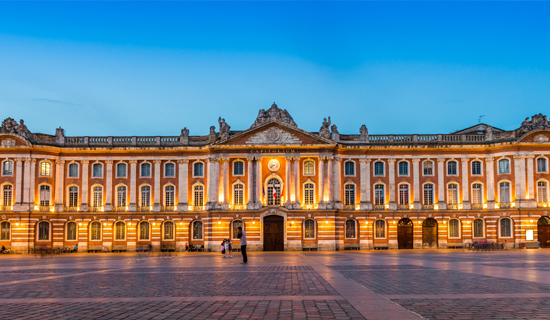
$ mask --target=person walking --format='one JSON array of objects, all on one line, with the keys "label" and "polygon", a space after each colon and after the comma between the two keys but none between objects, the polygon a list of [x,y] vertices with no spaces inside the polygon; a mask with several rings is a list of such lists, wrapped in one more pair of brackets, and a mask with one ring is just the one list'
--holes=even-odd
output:
[{"label": "person walking", "polygon": [[240,239],[241,251],[243,258],[243,264],[246,264],[248,260],[247,259],[247,255],[246,251],[247,243],[246,233],[247,232],[243,231],[242,227],[238,227],[238,238]]},{"label": "person walking", "polygon": [[232,258],[232,251],[233,247],[231,239],[227,239],[227,241],[226,250],[229,257],[230,258]]}]

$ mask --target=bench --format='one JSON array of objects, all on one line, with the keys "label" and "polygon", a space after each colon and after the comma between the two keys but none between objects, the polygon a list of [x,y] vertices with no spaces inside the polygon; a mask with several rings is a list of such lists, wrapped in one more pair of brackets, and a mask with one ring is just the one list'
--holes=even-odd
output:
[{"label": "bench", "polygon": [[540,242],[536,241],[532,241],[530,242],[526,242],[520,247],[527,249],[540,249]]},{"label": "bench", "polygon": [[113,245],[111,252],[126,252],[127,250],[127,246],[125,245]]},{"label": "bench", "polygon": [[456,245],[448,245],[447,248],[450,249],[464,249],[464,246],[460,244],[460,245],[458,244]]},{"label": "bench", "polygon": [[204,252],[204,245],[192,245],[189,247],[189,251],[192,252]]},{"label": "bench", "polygon": [[103,246],[101,245],[89,245],[87,249],[88,254],[90,252],[102,252],[103,250]]},{"label": "bench", "polygon": [[153,248],[148,245],[137,245],[136,248],[136,252],[151,252]]},{"label": "bench", "polygon": [[176,246],[174,245],[161,245],[161,252],[175,252],[176,250]]}]

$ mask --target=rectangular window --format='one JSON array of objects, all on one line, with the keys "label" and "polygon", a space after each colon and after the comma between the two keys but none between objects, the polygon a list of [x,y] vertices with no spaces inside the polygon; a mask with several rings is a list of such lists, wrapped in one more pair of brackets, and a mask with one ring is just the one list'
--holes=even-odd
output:
[{"label": "rectangular window", "polygon": [[72,178],[77,178],[78,176],[78,164],[74,163],[70,163],[72,164],[69,164],[69,177]]},{"label": "rectangular window", "polygon": [[117,189],[117,207],[125,207],[126,205],[126,187],[124,186],[119,186]]},{"label": "rectangular window", "polygon": [[92,167],[93,170],[92,175],[93,178],[101,178],[102,176],[102,171],[103,167],[102,164],[98,163],[94,163]]},{"label": "rectangular window", "polygon": [[127,168],[125,163],[118,163],[116,169],[117,167],[116,173],[117,171],[117,177],[120,178],[125,178],[127,177],[126,168]]},{"label": "rectangular window", "polygon": [[304,204],[307,205],[313,205],[314,203],[314,185],[311,183],[306,183],[304,187]]},{"label": "rectangular window", "polygon": [[2,205],[5,206],[11,206],[13,203],[13,186],[7,184],[3,186],[3,201]]},{"label": "rectangular window", "polygon": [[346,161],[344,165],[345,165],[345,170],[344,175],[347,176],[354,176],[355,174],[355,163],[352,161]]},{"label": "rectangular window", "polygon": [[384,163],[380,161],[378,161],[374,163],[374,175],[377,176],[384,176]]},{"label": "rectangular window", "polygon": [[454,238],[459,238],[459,220],[455,219],[453,219],[449,221],[449,237]]},{"label": "rectangular window", "polygon": [[501,161],[500,159],[498,163],[499,167],[499,174],[506,174],[510,173],[509,159],[503,159]]},{"label": "rectangular window", "polygon": [[307,219],[304,223],[304,238],[307,239],[314,239],[315,237],[315,221],[311,219]]},{"label": "rectangular window", "polygon": [[98,208],[103,206],[102,195],[102,188],[100,187],[94,187],[93,192],[93,207]]},{"label": "rectangular window", "polygon": [[482,174],[481,169],[481,162],[479,161],[473,161],[472,164],[472,175],[480,175]]},{"label": "rectangular window", "polygon": [[500,220],[500,225],[501,237],[511,237],[511,220],[508,218],[504,218]]},{"label": "rectangular window", "polygon": [[400,185],[399,186],[399,205],[408,205],[409,203],[409,189],[407,184],[402,184]]},{"label": "rectangular window", "polygon": [[13,173],[13,162],[9,160],[5,161],[4,160],[2,171],[2,175],[7,176],[11,176]]},{"label": "rectangular window", "polygon": [[40,175],[43,176],[50,176],[51,174],[51,164],[48,162],[41,162],[40,165]]},{"label": "rectangular window", "polygon": [[355,220],[347,220],[345,226],[346,238],[354,238],[356,237],[356,233]]},{"label": "rectangular window", "polygon": [[77,224],[74,222],[69,222],[67,225],[67,240],[69,241],[73,241],[77,240]]},{"label": "rectangular window", "polygon": [[472,204],[482,204],[483,200],[482,191],[482,185],[478,183],[477,183],[472,186]]},{"label": "rectangular window", "polygon": [[449,184],[448,187],[448,191],[447,200],[449,205],[457,205],[458,203],[458,185],[456,184]]},{"label": "rectangular window", "polygon": [[165,163],[165,177],[175,177],[175,164],[171,163],[167,163],[166,165]]},{"label": "rectangular window", "polygon": [[50,187],[46,185],[41,185],[40,188],[40,206],[41,206],[45,207],[50,206]]},{"label": "rectangular window", "polygon": [[544,203],[548,202],[547,183],[544,181],[539,181],[537,184],[538,202],[540,203]]},{"label": "rectangular window", "polygon": [[242,161],[236,161],[234,162],[233,175],[240,176],[244,175],[244,162]]},{"label": "rectangular window", "polygon": [[150,177],[151,175],[151,165],[148,163],[144,163],[142,164],[141,165],[141,177]]},{"label": "rectangular window", "polygon": [[149,207],[150,205],[150,187],[146,186],[145,186],[141,188],[141,207]]},{"label": "rectangular window", "polygon": [[433,200],[433,184],[427,184],[425,185],[424,186],[424,205],[433,205],[434,201]]},{"label": "rectangular window", "polygon": [[375,223],[375,237],[378,238],[385,238],[385,221],[383,220],[377,220]]},{"label": "rectangular window", "polygon": [[375,185],[375,205],[383,205],[385,204],[385,200],[384,185],[380,184],[376,184],[378,185]]},{"label": "rectangular window", "polygon": [[407,176],[409,175],[408,166],[408,162],[402,161],[398,163],[398,172],[399,176]]},{"label": "rectangular window", "polygon": [[458,173],[457,167],[458,165],[456,161],[449,161],[447,165],[448,167],[448,175],[457,175]]},{"label": "rectangular window", "polygon": [[164,239],[167,240],[173,240],[174,238],[174,223],[170,221],[168,221],[164,223]]},{"label": "rectangular window", "polygon": [[69,207],[73,207],[74,208],[78,206],[78,188],[76,187],[69,187]]},{"label": "rectangular window", "polygon": [[345,205],[355,205],[355,186],[351,184],[347,184],[346,186],[345,184]]},{"label": "rectangular window", "polygon": [[428,176],[434,175],[433,174],[433,162],[431,161],[425,161],[423,164],[423,175]]},{"label": "rectangular window", "polygon": [[537,158],[537,172],[547,172],[547,163],[545,158]]},{"label": "rectangular window", "polygon": [[484,235],[483,224],[483,220],[479,219],[475,219],[473,225],[473,237],[476,238],[482,238]]},{"label": "rectangular window", "polygon": [[234,192],[233,197],[234,205],[244,205],[244,185],[239,183],[234,185]]},{"label": "rectangular window", "polygon": [[203,177],[204,175],[204,169],[203,171],[204,166],[203,163],[197,162],[198,163],[194,163],[193,168],[193,176],[196,177]]},{"label": "rectangular window", "polygon": [[173,207],[175,202],[174,200],[174,196],[175,190],[174,186],[167,186],[165,189],[165,206],[168,207]]},{"label": "rectangular window", "polygon": [[501,182],[499,186],[500,186],[500,197],[499,202],[502,203],[510,203],[510,186],[509,182]]}]

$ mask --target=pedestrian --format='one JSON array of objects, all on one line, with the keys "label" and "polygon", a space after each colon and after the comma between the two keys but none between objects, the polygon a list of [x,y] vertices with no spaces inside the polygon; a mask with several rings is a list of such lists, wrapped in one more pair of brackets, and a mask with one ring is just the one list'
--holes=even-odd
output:
[{"label": "pedestrian", "polygon": [[225,258],[226,250],[226,239],[224,239],[221,244],[221,252],[223,256],[223,258]]},{"label": "pedestrian", "polygon": [[241,251],[243,257],[243,261],[242,264],[246,264],[247,262],[247,256],[246,249],[247,243],[246,232],[241,228],[243,227],[238,227],[238,238],[240,239]]},{"label": "pedestrian", "polygon": [[226,251],[228,251],[229,258],[232,258],[232,250],[233,248],[231,239],[227,239],[227,242]]}]

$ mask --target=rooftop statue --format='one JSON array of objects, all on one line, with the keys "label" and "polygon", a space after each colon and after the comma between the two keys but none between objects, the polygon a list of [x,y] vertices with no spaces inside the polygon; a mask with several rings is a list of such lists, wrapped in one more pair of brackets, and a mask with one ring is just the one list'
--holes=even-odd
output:
[{"label": "rooftop statue", "polygon": [[219,125],[220,139],[225,139],[229,137],[230,130],[230,126],[225,122],[225,119],[222,119],[220,116],[218,120]]},{"label": "rooftop statue", "polygon": [[27,138],[29,138],[30,134],[30,132],[24,123],[24,120],[20,120],[19,124],[12,118],[7,118],[2,122],[2,126],[0,128],[0,132],[13,133],[14,133],[18,134]]},{"label": "rooftop statue", "polygon": [[323,121],[322,126],[319,130],[319,135],[324,138],[329,139],[330,139],[330,131],[331,119],[329,115],[327,122],[327,118],[324,118]]},{"label": "rooftop statue", "polygon": [[272,120],[277,120],[285,123],[296,128],[297,126],[293,119],[290,115],[286,109],[280,109],[274,102],[271,107],[267,111],[264,109],[259,110],[257,118],[251,127],[255,127]]},{"label": "rooftop statue", "polygon": [[548,121],[547,116],[543,115],[540,113],[531,117],[531,120],[527,117],[522,123],[519,129],[520,136],[532,130],[542,128],[550,128],[550,124]]}]

